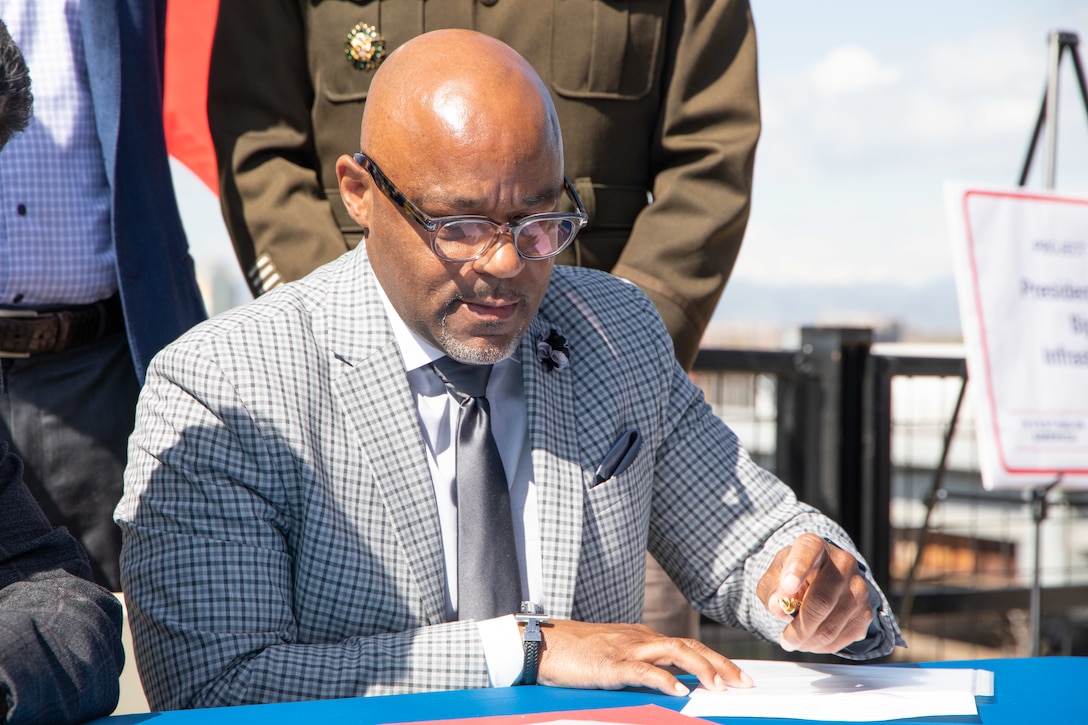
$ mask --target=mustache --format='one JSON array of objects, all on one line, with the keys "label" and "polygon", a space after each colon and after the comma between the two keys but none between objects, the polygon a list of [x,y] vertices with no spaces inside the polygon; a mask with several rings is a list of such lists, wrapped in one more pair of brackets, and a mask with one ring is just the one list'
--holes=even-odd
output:
[{"label": "mustache", "polygon": [[503,285],[493,286],[483,282],[477,282],[471,291],[458,293],[450,301],[449,305],[460,302],[465,302],[469,303],[492,300],[516,301],[522,303],[527,302],[527,295],[519,289]]}]

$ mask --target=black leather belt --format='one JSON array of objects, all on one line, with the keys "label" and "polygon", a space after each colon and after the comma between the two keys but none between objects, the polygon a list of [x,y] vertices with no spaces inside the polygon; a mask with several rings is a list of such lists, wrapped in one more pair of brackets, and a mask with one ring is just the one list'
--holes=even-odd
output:
[{"label": "black leather belt", "polygon": [[0,358],[22,358],[45,353],[58,353],[67,349],[88,344],[125,329],[123,312],[119,297],[116,293],[106,300],[86,305],[58,308],[0,308]]}]

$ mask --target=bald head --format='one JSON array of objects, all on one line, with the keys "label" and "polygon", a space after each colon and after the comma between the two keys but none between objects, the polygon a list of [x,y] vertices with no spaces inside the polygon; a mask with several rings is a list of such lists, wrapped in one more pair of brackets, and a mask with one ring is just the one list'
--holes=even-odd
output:
[{"label": "bald head", "polygon": [[[553,259],[523,257],[520,245],[542,240],[556,225],[555,215],[565,196],[562,144],[557,116],[548,90],[530,65],[504,43],[472,31],[444,30],[421,35],[392,52],[372,79],[362,122],[360,147],[365,157],[342,156],[336,164],[341,196],[350,215],[363,229],[370,269],[403,322],[421,339],[462,363],[490,364],[513,353],[542,302],[549,282]],[[442,256],[437,245],[441,233],[447,246],[461,234],[465,244],[484,242],[477,255],[467,258]],[[461,219],[451,223],[451,217],[485,218],[494,225]],[[535,233],[524,232],[526,222],[534,224]]]},{"label": "bald head", "polygon": [[420,160],[421,156],[431,163],[469,164],[479,154],[505,154],[516,164],[518,157],[538,152],[543,145],[553,154],[561,174],[562,143],[558,120],[548,90],[534,69],[510,47],[491,37],[469,30],[438,30],[414,38],[390,54],[372,80],[362,120],[361,148],[380,159],[380,163],[393,167],[407,160],[404,155]]}]

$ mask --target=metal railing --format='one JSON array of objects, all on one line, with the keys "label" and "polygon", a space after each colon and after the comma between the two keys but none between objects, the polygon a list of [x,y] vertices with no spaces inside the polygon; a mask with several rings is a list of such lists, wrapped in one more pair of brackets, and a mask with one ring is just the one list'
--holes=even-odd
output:
[{"label": "metal railing", "polygon": [[[915,641],[940,645],[916,647],[899,658],[930,659],[1028,654],[1026,638],[1033,556],[1031,495],[984,490],[978,472],[973,423],[966,397],[966,367],[962,355],[873,344],[871,330],[858,328],[803,328],[799,350],[701,350],[692,374],[718,415],[737,432],[753,457],[789,484],[799,496],[839,521],[854,539]],[[1041,602],[1044,646],[1041,653],[1088,654],[1088,494],[1058,491],[1049,497],[1053,517],[1044,523]],[[781,657],[781,653],[769,650],[749,655]]]}]

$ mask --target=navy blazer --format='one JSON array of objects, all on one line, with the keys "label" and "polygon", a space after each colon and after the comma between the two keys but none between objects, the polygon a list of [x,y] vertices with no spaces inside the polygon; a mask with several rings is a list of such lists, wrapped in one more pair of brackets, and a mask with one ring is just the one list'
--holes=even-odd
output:
[{"label": "navy blazer", "polygon": [[156,352],[206,315],[177,206],[166,149],[162,117],[166,0],[81,0],[81,16],[84,47],[97,126],[112,195],[113,241],[117,259],[117,277],[135,368],[142,383],[147,364]]}]

